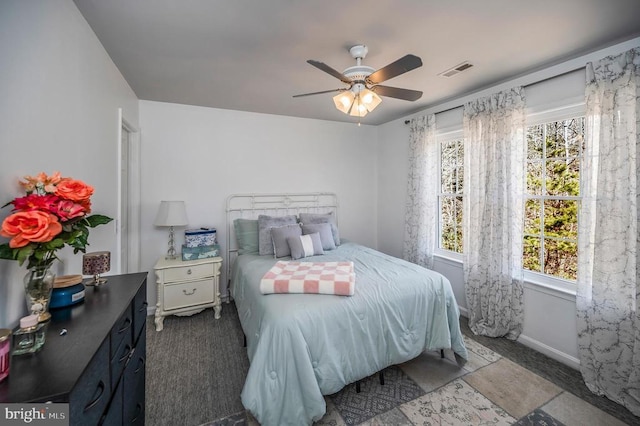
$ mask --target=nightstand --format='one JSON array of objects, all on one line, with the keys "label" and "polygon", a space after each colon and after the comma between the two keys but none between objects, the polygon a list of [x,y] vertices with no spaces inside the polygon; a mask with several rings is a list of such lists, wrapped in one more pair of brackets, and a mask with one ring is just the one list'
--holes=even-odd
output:
[{"label": "nightstand", "polygon": [[221,307],[219,285],[219,279],[222,262],[222,257],[209,258],[189,261],[160,259],[154,267],[157,277],[157,302],[155,316],[156,331],[162,331],[164,317],[169,315],[190,316],[210,307],[214,309],[214,319],[220,319]]}]

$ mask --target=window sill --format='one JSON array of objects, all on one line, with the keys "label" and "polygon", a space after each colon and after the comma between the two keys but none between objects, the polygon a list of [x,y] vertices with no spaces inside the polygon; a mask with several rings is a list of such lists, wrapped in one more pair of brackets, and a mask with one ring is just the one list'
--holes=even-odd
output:
[{"label": "window sill", "polygon": [[[530,290],[547,294],[556,297],[575,302],[576,298],[576,291],[575,284],[570,282],[545,276],[528,271],[524,271],[523,275],[524,287]],[[434,254],[435,261],[440,262],[461,268],[463,267],[462,255],[457,255],[453,253],[438,252]]]},{"label": "window sill", "polygon": [[529,289],[565,299],[571,301],[576,301],[576,287],[573,283],[545,276],[527,271],[524,271],[524,286]]},{"label": "window sill", "polygon": [[436,260],[456,266],[462,267],[463,264],[462,255],[453,252],[449,253],[445,252],[435,252],[434,256]]}]

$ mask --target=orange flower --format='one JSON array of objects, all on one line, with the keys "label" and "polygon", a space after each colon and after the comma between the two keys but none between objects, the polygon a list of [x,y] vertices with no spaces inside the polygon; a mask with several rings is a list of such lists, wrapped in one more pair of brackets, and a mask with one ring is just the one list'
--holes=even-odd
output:
[{"label": "orange flower", "polygon": [[77,202],[81,202],[89,200],[94,191],[93,187],[79,180],[75,180],[70,178],[68,179],[64,179],[59,182],[55,189],[55,194],[64,199],[65,199]]},{"label": "orange flower", "polygon": [[62,227],[55,215],[41,211],[27,211],[25,212],[18,212],[9,216],[3,221],[0,233],[3,237],[11,238],[9,245],[10,248],[18,248],[23,247],[32,242],[46,242],[50,241],[57,235],[62,232]]},{"label": "orange flower", "polygon": [[21,187],[22,185],[26,192],[30,193],[34,191],[38,185],[41,185],[46,193],[55,193],[55,186],[64,179],[61,176],[60,172],[54,172],[51,176],[47,176],[43,171],[36,176],[37,177],[27,176],[24,177],[25,181],[20,181]]}]

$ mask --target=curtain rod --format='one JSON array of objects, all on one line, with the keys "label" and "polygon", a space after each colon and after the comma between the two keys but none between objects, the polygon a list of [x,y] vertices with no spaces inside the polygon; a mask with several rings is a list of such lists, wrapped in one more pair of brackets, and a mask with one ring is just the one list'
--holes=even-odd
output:
[{"label": "curtain rod", "polygon": [[[582,69],[586,69],[586,66],[581,66],[561,73],[556,75],[550,76],[522,86],[522,87],[526,88],[543,82],[569,74]],[[464,105],[458,105],[433,113],[438,114],[446,112],[462,107]],[[405,125],[409,124],[411,120],[406,119],[404,122]],[[477,91],[485,90],[481,89]]]}]

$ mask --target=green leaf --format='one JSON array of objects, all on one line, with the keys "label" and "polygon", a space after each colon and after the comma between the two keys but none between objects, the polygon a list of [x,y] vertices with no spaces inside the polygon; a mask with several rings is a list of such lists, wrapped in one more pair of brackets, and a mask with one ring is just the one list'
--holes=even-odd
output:
[{"label": "green leaf", "polygon": [[16,257],[17,262],[18,260],[19,265],[21,265],[34,253],[34,249],[30,243],[29,245],[28,245],[17,250]]},{"label": "green leaf", "polygon": [[15,260],[15,250],[11,248],[10,248],[8,243],[6,243],[0,245],[0,259]]},{"label": "green leaf", "polygon": [[86,221],[88,222],[88,226],[92,228],[97,226],[100,225],[106,224],[112,221],[113,219],[103,215],[94,215],[86,217]]}]

